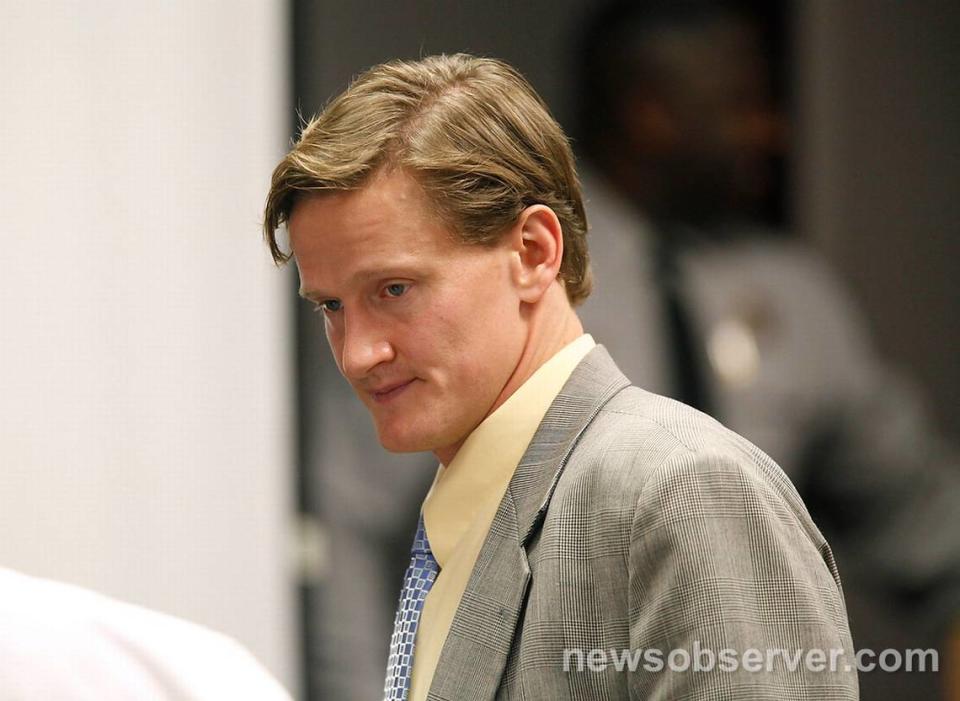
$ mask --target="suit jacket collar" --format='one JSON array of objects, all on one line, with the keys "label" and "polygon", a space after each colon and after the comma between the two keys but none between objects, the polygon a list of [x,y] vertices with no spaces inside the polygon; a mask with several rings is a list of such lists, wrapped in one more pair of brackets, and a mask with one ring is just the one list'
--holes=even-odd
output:
[{"label": "suit jacket collar", "polygon": [[497,512],[453,620],[436,669],[428,696],[429,701],[493,699],[499,686],[522,610],[530,575],[525,549],[541,525],[555,488],[569,456],[583,432],[605,404],[618,392],[630,384],[602,346],[597,346],[582,360],[548,410],[516,470]]},{"label": "suit jacket collar", "polygon": [[604,405],[619,391],[630,384],[629,380],[621,373],[603,346],[596,346],[579,364],[550,407],[519,464],[507,492],[514,500],[520,535],[520,545],[526,546],[541,524],[554,490],[567,461],[580,436]]}]

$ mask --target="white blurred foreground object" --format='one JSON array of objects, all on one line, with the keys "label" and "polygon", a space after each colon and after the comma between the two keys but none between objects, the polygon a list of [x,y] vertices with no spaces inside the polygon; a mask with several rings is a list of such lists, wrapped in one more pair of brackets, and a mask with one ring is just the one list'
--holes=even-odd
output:
[{"label": "white blurred foreground object", "polygon": [[246,649],[228,637],[180,619],[112,599],[79,587],[31,577],[0,567],[0,697],[5,701],[106,701],[123,700],[180,701],[236,699],[290,701],[289,694]]}]

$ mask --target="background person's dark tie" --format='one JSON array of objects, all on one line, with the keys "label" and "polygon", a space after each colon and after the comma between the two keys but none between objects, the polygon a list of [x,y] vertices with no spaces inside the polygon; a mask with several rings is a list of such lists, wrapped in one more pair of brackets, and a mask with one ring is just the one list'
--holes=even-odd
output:
[{"label": "background person's dark tie", "polygon": [[702,337],[698,333],[689,311],[682,271],[678,258],[682,247],[679,232],[659,231],[659,239],[654,244],[655,266],[657,285],[662,299],[669,365],[671,372],[671,396],[706,413],[713,413],[707,370],[705,348]]}]

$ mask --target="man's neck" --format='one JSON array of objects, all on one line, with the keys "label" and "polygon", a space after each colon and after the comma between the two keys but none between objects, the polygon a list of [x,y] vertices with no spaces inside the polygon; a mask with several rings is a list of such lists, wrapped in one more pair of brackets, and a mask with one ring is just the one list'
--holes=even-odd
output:
[{"label": "man's neck", "polygon": [[[485,415],[484,419],[500,407],[543,365],[561,350],[583,334],[582,324],[571,306],[561,285],[557,283],[550,288],[536,305],[527,308],[527,339],[515,369],[492,405]],[[444,465],[449,465],[467,437],[457,443],[434,451],[437,458]]]}]

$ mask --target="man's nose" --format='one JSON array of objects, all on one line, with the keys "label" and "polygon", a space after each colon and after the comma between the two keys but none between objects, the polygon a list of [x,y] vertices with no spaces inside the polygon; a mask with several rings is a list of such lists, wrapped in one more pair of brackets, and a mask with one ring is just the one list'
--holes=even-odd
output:
[{"label": "man's nose", "polygon": [[341,371],[348,380],[359,380],[365,377],[379,364],[391,361],[395,355],[392,345],[387,339],[383,329],[367,320],[356,317],[352,319],[345,319],[342,351],[341,356]]}]

